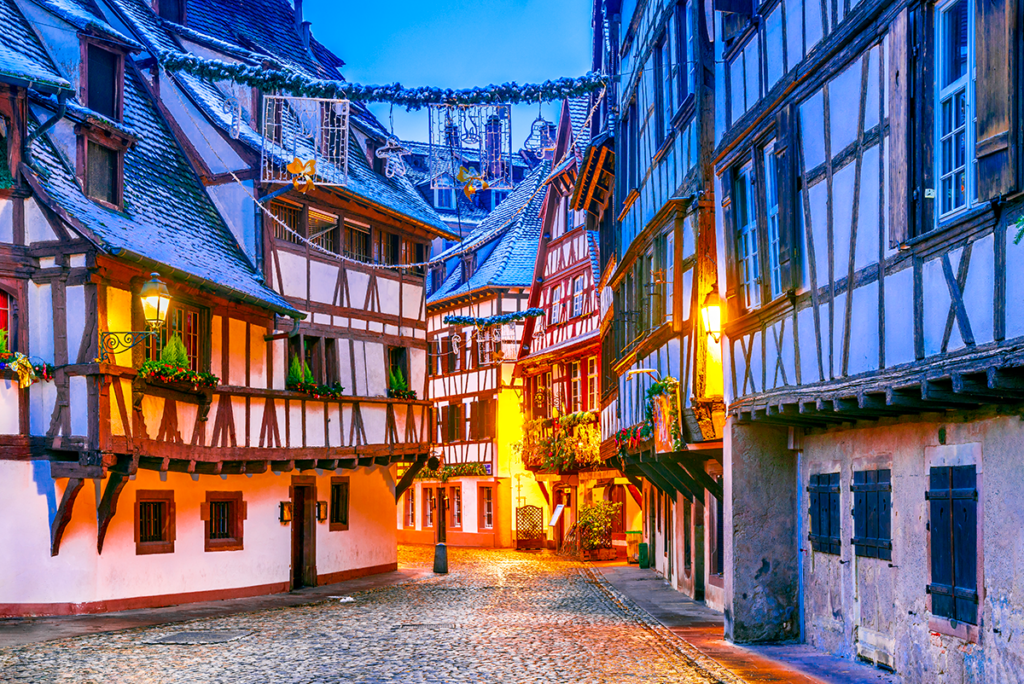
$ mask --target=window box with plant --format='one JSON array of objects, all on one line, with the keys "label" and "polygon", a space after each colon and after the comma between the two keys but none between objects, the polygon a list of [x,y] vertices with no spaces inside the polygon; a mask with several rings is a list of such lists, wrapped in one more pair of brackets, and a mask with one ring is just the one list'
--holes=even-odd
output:
[{"label": "window box with plant", "polygon": [[149,360],[143,363],[138,372],[138,379],[142,384],[163,387],[188,394],[209,395],[219,385],[219,378],[211,373],[193,370],[190,366],[189,357],[182,339],[178,334],[173,334],[161,351],[159,360]]},{"label": "window box with plant", "polygon": [[298,356],[292,356],[286,380],[286,390],[303,393],[317,399],[338,399],[342,397],[344,388],[339,384],[328,385],[317,383],[307,363],[300,360]]},{"label": "window box with plant", "polygon": [[0,330],[0,377],[11,377],[17,379],[19,388],[24,389],[39,381],[53,381],[55,370],[53,365],[44,363],[34,363],[26,356],[19,352],[8,350],[7,331]]},{"label": "window box with plant", "polygon": [[389,384],[387,394],[388,398],[394,398],[411,400],[415,400],[418,398],[415,390],[410,389],[407,381],[401,368],[393,368],[389,373]]}]

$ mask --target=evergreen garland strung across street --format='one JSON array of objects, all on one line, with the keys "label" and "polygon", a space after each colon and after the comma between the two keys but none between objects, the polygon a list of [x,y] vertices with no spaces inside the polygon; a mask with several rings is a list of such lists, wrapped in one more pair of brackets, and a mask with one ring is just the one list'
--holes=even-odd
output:
[{"label": "evergreen garland strung across street", "polygon": [[524,311],[498,315],[482,318],[468,316],[448,315],[444,317],[443,323],[447,325],[472,325],[479,329],[484,329],[499,325],[509,324],[508,323],[521,321],[531,317],[541,317],[545,315],[544,310],[539,308],[531,308]]},{"label": "evergreen garland strung across street", "polygon": [[337,99],[364,102],[388,102],[414,111],[431,104],[461,105],[511,104],[535,103],[539,101],[555,101],[584,95],[604,89],[608,78],[593,72],[577,78],[565,77],[538,84],[524,84],[510,83],[465,89],[446,89],[429,86],[406,88],[397,83],[384,85],[363,85],[345,81],[316,79],[294,72],[226,62],[173,51],[159,51],[159,62],[169,72],[181,72],[212,81],[229,81],[258,88],[266,93],[285,92],[298,97]]}]

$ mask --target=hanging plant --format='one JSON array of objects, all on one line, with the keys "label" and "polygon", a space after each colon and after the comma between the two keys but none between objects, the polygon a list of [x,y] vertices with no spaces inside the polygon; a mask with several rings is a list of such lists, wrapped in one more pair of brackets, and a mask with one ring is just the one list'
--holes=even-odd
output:
[{"label": "hanging plant", "polygon": [[426,468],[422,469],[415,475],[415,479],[432,480],[438,480],[444,484],[454,477],[479,476],[487,476],[486,466],[482,463],[460,463],[458,464],[445,465],[436,470],[431,470]]},{"label": "hanging plant", "polygon": [[600,428],[597,413],[581,411],[548,419],[537,419],[526,422],[520,450],[524,465],[553,472],[567,472],[600,465]]}]

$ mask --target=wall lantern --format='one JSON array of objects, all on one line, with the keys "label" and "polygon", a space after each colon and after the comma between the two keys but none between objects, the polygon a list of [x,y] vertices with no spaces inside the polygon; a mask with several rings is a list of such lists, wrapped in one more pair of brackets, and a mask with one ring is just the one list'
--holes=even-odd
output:
[{"label": "wall lantern", "polygon": [[630,381],[634,380],[637,375],[642,374],[648,374],[655,378],[656,381],[661,382],[661,376],[659,371],[655,369],[642,368],[628,371],[627,374],[627,380]]},{"label": "wall lantern", "polygon": [[145,331],[117,332],[101,332],[99,341],[100,355],[96,362],[109,363],[114,361],[113,354],[133,348],[141,342],[156,335],[165,322],[171,301],[169,292],[165,284],[158,279],[158,274],[152,272],[151,279],[142,286],[140,294],[144,318],[149,329]]},{"label": "wall lantern", "polygon": [[704,305],[701,310],[703,324],[706,332],[714,339],[715,343],[719,343],[722,335],[720,299],[716,291],[712,291],[706,296]]},{"label": "wall lantern", "polygon": [[279,521],[282,523],[288,523],[292,521],[293,515],[293,505],[291,501],[282,501],[279,505]]},{"label": "wall lantern", "polygon": [[328,515],[328,505],[326,501],[318,501],[316,504],[316,516],[318,521],[322,523],[327,521]]}]

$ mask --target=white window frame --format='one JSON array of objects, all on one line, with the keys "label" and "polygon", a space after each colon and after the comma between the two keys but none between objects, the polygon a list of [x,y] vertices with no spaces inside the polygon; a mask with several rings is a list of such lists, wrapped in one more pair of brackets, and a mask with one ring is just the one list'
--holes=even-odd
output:
[{"label": "white window frame", "polygon": [[[493,516],[494,512],[494,487],[484,487],[479,490],[481,495],[483,511],[482,519],[483,529],[494,529],[494,524]],[[484,493],[488,494],[485,497]]]},{"label": "white window frame", "polygon": [[575,361],[570,364],[570,377],[569,379],[570,387],[568,412],[575,412],[581,410],[581,401],[582,397],[581,386],[581,361]]},{"label": "white window frame", "polygon": [[587,359],[587,410],[593,411],[598,409],[598,394],[597,357],[591,357]]},{"label": "white window frame", "polygon": [[[761,303],[760,283],[761,283],[756,207],[754,192],[755,188],[752,164],[748,162],[737,172],[734,184],[733,197],[736,234],[737,264],[739,268],[739,282],[743,297],[744,308],[750,310],[759,307]],[[746,222],[740,224],[740,200],[736,195],[735,187],[740,183],[745,184],[745,196],[743,200]]]},{"label": "white window frame", "polygon": [[764,177],[764,189],[763,198],[767,223],[766,229],[768,242],[769,280],[772,300],[782,295],[781,270],[780,256],[781,252],[781,244],[777,163],[777,158],[775,154],[775,142],[773,139],[763,147]]},{"label": "white window frame", "polygon": [[[436,208],[443,209],[455,209],[455,193],[453,188],[436,188],[434,191],[434,202]],[[448,198],[449,202],[442,204],[441,198],[444,197]]]},{"label": "white window frame", "polygon": [[573,317],[578,317],[582,315],[583,311],[583,307],[585,286],[584,276],[580,275],[573,279]]},{"label": "white window frame", "polygon": [[[945,87],[940,86],[944,77],[946,53],[944,49],[946,36],[944,21],[948,11],[961,0],[949,0],[936,7],[936,99],[934,112],[935,146],[936,209],[935,214],[937,222],[968,210],[976,203],[975,114],[975,81],[976,77],[975,58],[975,18],[974,3],[969,0],[963,0],[967,6],[967,68],[962,76]],[[959,168],[955,163],[955,135],[959,128],[955,127],[946,134],[943,130],[942,110],[944,102],[951,101],[964,90],[965,107],[963,127],[965,154],[963,168],[965,189],[962,204],[943,211],[944,194],[943,183],[946,177],[953,181]],[[946,138],[950,139],[953,166],[950,171],[943,173],[943,143]]]},{"label": "white window frame", "polygon": [[562,285],[555,285],[551,291],[551,325],[555,325],[560,323],[560,313],[562,294]]}]

